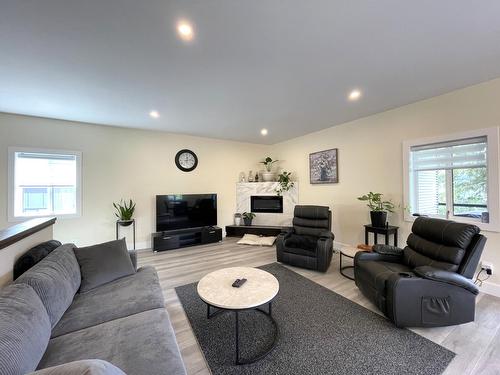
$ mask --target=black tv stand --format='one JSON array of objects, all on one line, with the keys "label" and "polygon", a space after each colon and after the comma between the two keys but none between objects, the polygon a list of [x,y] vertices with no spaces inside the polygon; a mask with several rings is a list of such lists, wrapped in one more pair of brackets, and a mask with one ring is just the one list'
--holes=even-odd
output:
[{"label": "black tv stand", "polygon": [[222,241],[222,229],[216,226],[207,226],[205,227],[200,227],[166,231],[162,232],[152,233],[152,247],[154,252],[170,250],[196,245],[213,243]]}]

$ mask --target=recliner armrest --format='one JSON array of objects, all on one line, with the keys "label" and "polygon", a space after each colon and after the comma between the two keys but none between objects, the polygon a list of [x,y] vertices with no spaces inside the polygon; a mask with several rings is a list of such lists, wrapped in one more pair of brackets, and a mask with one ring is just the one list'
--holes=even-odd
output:
[{"label": "recliner armrest", "polygon": [[403,254],[403,249],[402,249],[398,247],[389,245],[381,244],[377,244],[373,246],[373,251],[380,254],[402,256]]},{"label": "recliner armrest", "polygon": [[291,236],[294,232],[293,226],[292,228],[287,228],[286,230],[282,230],[282,231],[277,237],[277,239],[280,239],[282,241],[286,239]]},{"label": "recliner armrest", "polygon": [[360,261],[381,261],[395,263],[401,263],[403,259],[402,255],[394,255],[382,254],[374,252],[358,251],[360,252],[357,252],[354,259],[354,263],[355,265]]},{"label": "recliner armrest", "polygon": [[435,268],[431,266],[421,266],[417,267],[413,270],[415,274],[421,277],[429,280],[441,282],[460,287],[464,288],[472,293],[477,295],[479,291],[478,287],[469,279],[457,273],[443,270]]},{"label": "recliner armrest", "polygon": [[320,239],[324,240],[325,239],[334,239],[334,236],[332,232],[328,231],[322,231],[319,235]]}]

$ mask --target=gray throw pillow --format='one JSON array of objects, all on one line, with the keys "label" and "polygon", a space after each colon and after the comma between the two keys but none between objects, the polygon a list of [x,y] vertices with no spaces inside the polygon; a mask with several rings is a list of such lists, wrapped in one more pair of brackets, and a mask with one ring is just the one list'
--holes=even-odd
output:
[{"label": "gray throw pillow", "polygon": [[97,359],[89,359],[87,360],[82,360],[65,363],[64,364],[39,370],[29,374],[30,375],[126,375],[123,371],[106,361]]},{"label": "gray throw pillow", "polygon": [[42,302],[37,294],[28,284],[12,284],[0,289],[0,374],[22,375],[35,370],[47,347],[51,332],[51,326],[48,314]]},{"label": "gray throw pillow", "polygon": [[81,281],[80,292],[86,292],[99,286],[123,277],[131,275],[135,273],[135,269],[130,258],[126,245],[125,239],[121,239],[91,246],[78,248],[73,249],[80,266],[82,280]]},{"label": "gray throw pillow", "polygon": [[81,278],[79,265],[73,251],[75,244],[66,244],[60,246],[23,274],[14,282],[17,284],[28,284],[34,289],[40,298],[46,309],[53,327],[57,324],[61,317],[71,304],[80,286]]}]

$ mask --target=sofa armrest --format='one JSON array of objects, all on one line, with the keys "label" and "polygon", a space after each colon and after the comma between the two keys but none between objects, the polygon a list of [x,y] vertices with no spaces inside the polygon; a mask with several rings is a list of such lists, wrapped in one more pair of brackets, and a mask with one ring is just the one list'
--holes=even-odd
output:
[{"label": "sofa armrest", "polygon": [[402,256],[403,254],[403,249],[402,249],[398,247],[389,245],[381,244],[377,244],[372,247],[374,252],[381,254],[387,255],[391,255]]},{"label": "sofa armrest", "polygon": [[414,273],[421,277],[426,279],[445,283],[463,288],[467,290],[476,295],[479,293],[478,287],[469,279],[459,274],[435,268],[431,266],[422,266],[414,268]]},{"label": "sofa armrest", "polygon": [[137,251],[135,250],[129,250],[129,255],[133,265],[134,269],[137,270]]}]

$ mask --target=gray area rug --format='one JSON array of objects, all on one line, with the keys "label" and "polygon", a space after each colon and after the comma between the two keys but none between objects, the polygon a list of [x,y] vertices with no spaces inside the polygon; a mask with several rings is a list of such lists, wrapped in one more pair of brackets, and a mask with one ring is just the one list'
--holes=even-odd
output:
[{"label": "gray area rug", "polygon": [[[206,306],[197,295],[195,283],[177,287],[176,291],[187,315],[210,368],[213,374],[302,374],[423,374],[428,375],[441,374],[454,357],[454,353],[431,341],[406,329],[399,329],[383,317],[284,267],[276,263],[260,267],[276,276],[280,283],[280,291],[273,303],[273,316],[279,327],[279,335],[276,347],[267,357],[253,364],[238,366],[234,365],[234,312],[225,312],[207,320],[206,315]],[[242,359],[259,353],[272,340],[273,326],[265,315],[253,311],[240,313],[240,345]]]}]

